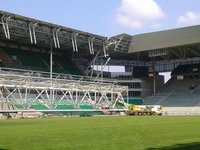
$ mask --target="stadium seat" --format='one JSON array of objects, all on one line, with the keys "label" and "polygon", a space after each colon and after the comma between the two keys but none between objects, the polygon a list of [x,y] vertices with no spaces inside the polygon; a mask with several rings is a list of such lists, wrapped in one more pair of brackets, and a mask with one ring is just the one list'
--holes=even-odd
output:
[{"label": "stadium seat", "polygon": [[[168,82],[157,94],[146,98],[144,102],[144,104],[151,105],[163,105],[166,110],[175,111],[179,110],[180,111],[186,111],[190,110],[190,111],[194,110],[198,110],[200,109],[196,109],[200,106],[200,90],[199,88],[200,78],[192,78],[188,77],[183,79],[184,80],[177,80],[176,77],[172,77]],[[197,87],[194,89],[189,88],[195,83],[197,84]]]},{"label": "stadium seat", "polygon": [[38,104],[36,105],[32,105],[29,107],[37,110],[48,110],[48,108],[47,107],[43,105]]},{"label": "stadium seat", "polygon": [[80,109],[94,109],[93,106],[89,105],[80,105]]},{"label": "stadium seat", "polygon": [[[6,60],[10,59],[10,61],[7,61],[5,64],[6,67],[10,68],[14,68],[28,70],[41,71],[45,72],[49,72],[50,68],[50,55],[48,54],[41,53],[37,52],[27,51],[18,49],[8,48],[1,48],[3,49],[2,52],[4,54],[5,52],[5,56],[3,55],[0,55],[6,59]],[[82,75],[81,71],[72,63],[69,58],[66,58],[62,56],[55,55],[54,57],[53,55],[53,72],[58,73],[70,74],[77,75]],[[0,48],[0,52],[1,54],[1,50]]]},{"label": "stadium seat", "polygon": [[186,64],[184,65],[180,65],[174,69],[172,73],[171,74],[172,76],[185,75],[192,75],[199,74],[200,72],[200,64]]},{"label": "stadium seat", "polygon": [[60,110],[69,109],[70,110],[75,108],[71,105],[59,105],[54,109]]}]

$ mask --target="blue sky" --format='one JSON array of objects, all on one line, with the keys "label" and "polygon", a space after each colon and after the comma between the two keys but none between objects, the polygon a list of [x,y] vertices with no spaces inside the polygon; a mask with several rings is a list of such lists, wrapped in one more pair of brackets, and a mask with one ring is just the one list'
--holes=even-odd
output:
[{"label": "blue sky", "polygon": [[137,34],[168,29],[191,25],[200,24],[200,4],[199,0],[56,0],[0,0],[0,9],[6,11],[42,20],[65,26],[81,30],[98,34],[110,37],[111,36],[122,33],[127,33],[132,35]]}]

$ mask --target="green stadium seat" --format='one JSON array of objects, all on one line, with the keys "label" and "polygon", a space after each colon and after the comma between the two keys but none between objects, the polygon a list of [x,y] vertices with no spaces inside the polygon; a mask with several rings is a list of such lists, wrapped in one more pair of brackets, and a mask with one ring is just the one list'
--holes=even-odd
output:
[{"label": "green stadium seat", "polygon": [[[143,99],[140,97],[136,97],[132,98],[129,98],[129,104],[136,105],[142,105],[143,103]],[[126,100],[125,100],[126,102],[128,101]]]},{"label": "green stadium seat", "polygon": [[115,109],[123,109],[124,107],[124,105],[120,103],[118,103],[115,105]]},{"label": "green stadium seat", "polygon": [[94,109],[93,106],[89,105],[80,105],[80,109]]},{"label": "green stadium seat", "polygon": [[30,109],[31,108],[38,110],[48,110],[48,108],[46,106],[37,104],[38,105],[31,105]]},{"label": "green stadium seat", "polygon": [[54,109],[61,110],[69,109],[70,110],[75,108],[71,105],[59,105]]},{"label": "green stadium seat", "polygon": [[23,105],[15,104],[15,107],[19,109],[24,108],[24,106]]},{"label": "green stadium seat", "polygon": [[[32,70],[38,71],[49,72],[50,68],[50,56],[46,54],[35,52],[22,50],[18,49],[6,48],[5,50],[4,48],[5,55],[6,53],[9,57],[10,55],[11,60],[13,60],[13,64],[12,61],[10,64],[10,62],[6,64],[6,67],[19,69]],[[81,71],[72,63],[69,58],[64,58],[66,57],[54,55],[53,58],[53,72],[58,73],[70,74],[77,75],[82,75]],[[11,58],[15,57],[16,61]]]}]

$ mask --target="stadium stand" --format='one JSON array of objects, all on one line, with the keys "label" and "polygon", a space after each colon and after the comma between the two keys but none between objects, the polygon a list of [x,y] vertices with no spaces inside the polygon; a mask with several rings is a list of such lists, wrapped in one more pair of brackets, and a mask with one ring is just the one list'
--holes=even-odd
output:
[{"label": "stadium stand", "polygon": [[48,69],[46,65],[45,65],[41,56],[39,53],[17,49],[6,48],[4,51],[12,60],[13,61],[9,64],[6,64],[6,67],[22,69],[30,70],[47,71],[48,71]]},{"label": "stadium stand", "polygon": [[[168,111],[178,112],[197,111],[199,111],[200,113],[200,92],[199,88],[200,78],[195,78],[191,76],[185,76],[184,79],[179,80],[176,76],[173,76],[162,88],[157,94],[146,98],[145,103],[146,104],[154,105],[156,104],[163,105],[164,107],[164,111],[170,112]],[[191,68],[191,65],[187,65],[184,67],[188,68]],[[182,70],[179,66],[178,69]],[[186,72],[187,74],[187,69]]]},{"label": "stadium stand", "polygon": [[10,62],[11,60],[9,56],[4,52],[2,48],[0,48],[0,60],[6,62]]},{"label": "stadium stand", "polygon": [[71,105],[59,105],[55,108],[58,110],[62,110],[67,109],[70,110],[75,108]]},{"label": "stadium stand", "polygon": [[[142,105],[143,103],[143,99],[140,97],[136,97],[132,98],[129,98],[128,103],[134,105]],[[127,100],[126,101],[127,103]]]},{"label": "stadium stand", "polygon": [[62,68],[62,69],[66,71],[65,73],[77,75],[82,75],[81,71],[71,62],[73,61],[68,61],[71,59],[67,58],[67,59],[61,56],[55,56],[55,61],[59,63]]},{"label": "stadium stand", "polygon": [[183,65],[180,65],[176,68],[175,68],[171,74],[172,76],[185,75],[185,76],[188,75],[186,76],[191,75],[199,75],[200,73],[200,64],[187,64]]},{"label": "stadium stand", "polygon": [[80,105],[80,109],[94,109],[93,106],[89,105]]},{"label": "stadium stand", "polygon": [[[12,104],[7,102],[0,102],[0,111],[7,110],[15,110],[16,108],[17,107]],[[11,113],[13,114],[7,113],[0,113],[0,119],[4,119],[13,118],[16,116],[16,113]]]},{"label": "stadium stand", "polygon": [[38,110],[48,110],[48,108],[43,105],[32,105],[28,108],[32,108]]},{"label": "stadium stand", "polygon": [[[22,69],[29,70],[33,70],[38,71],[47,72],[51,69],[49,69],[50,63],[50,56],[46,54],[37,52],[27,51],[18,49],[6,48],[1,48],[0,51],[2,59],[1,57],[1,59],[3,62],[5,67],[12,68]],[[55,73],[61,73],[77,75],[82,75],[81,71],[71,62],[69,58],[65,58],[62,56],[57,55],[53,56],[53,68]]]},{"label": "stadium stand", "polygon": [[17,108],[13,105],[9,103],[5,102],[0,102],[0,110],[13,110]]},{"label": "stadium stand", "polygon": [[[54,110],[73,110],[77,109],[84,110],[94,110],[99,108],[128,110],[124,100],[129,97],[128,103],[135,105],[148,104],[157,105],[159,104],[164,106],[165,111],[200,111],[200,63],[199,51],[200,49],[200,42],[199,38],[200,26],[195,26],[169,30],[137,35],[120,34],[109,38],[82,31],[60,26],[34,19],[29,18],[6,12],[0,11],[1,22],[0,39],[0,92],[1,102],[8,102],[14,104],[19,109]],[[125,70],[124,74],[116,74],[108,72],[103,73],[103,67],[108,67],[108,71],[110,66],[124,66]],[[171,71],[172,78],[164,85],[164,78],[158,73]],[[53,74],[50,73],[50,52],[53,56],[52,64]],[[102,72],[93,70],[95,65],[101,66]],[[78,76],[83,74],[83,70],[89,76]],[[119,101],[123,100],[123,106]],[[139,81],[133,78],[140,78]]]}]

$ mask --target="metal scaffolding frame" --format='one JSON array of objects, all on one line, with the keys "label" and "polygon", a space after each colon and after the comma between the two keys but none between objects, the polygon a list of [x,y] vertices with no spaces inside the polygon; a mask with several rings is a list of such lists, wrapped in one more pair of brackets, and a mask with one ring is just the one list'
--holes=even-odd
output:
[{"label": "metal scaffolding frame", "polygon": [[111,37],[107,40],[107,46],[115,45],[114,46],[114,51],[117,51],[126,53],[128,52],[132,37],[133,36],[131,36],[127,34],[121,34],[119,35],[118,35]]},{"label": "metal scaffolding frame", "polygon": [[[57,105],[71,105],[75,109],[79,110],[81,105],[87,105],[91,106],[95,109],[101,109],[105,107],[110,110],[114,110],[119,111],[116,107],[117,103],[123,104],[123,109],[125,112],[128,108],[124,100],[128,91],[128,87],[124,86],[117,86],[114,82],[110,81],[110,82],[106,81],[102,82],[102,80],[91,80],[90,77],[87,81],[80,78],[65,79],[38,77],[32,73],[25,75],[9,74],[11,73],[5,71],[0,73],[0,102],[6,102],[11,103],[15,105],[21,105],[25,110],[29,110],[32,104],[33,105],[39,104],[44,106],[50,110],[56,110]],[[52,91],[52,96],[49,95]]]}]

